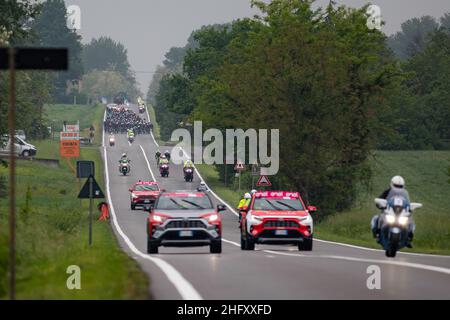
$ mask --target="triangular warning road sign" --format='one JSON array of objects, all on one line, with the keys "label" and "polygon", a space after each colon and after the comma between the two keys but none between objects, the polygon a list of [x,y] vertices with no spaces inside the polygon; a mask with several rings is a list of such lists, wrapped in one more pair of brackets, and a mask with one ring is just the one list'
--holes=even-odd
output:
[{"label": "triangular warning road sign", "polygon": [[242,162],[238,162],[235,166],[235,170],[237,171],[241,171],[245,170],[245,166]]},{"label": "triangular warning road sign", "polygon": [[93,176],[90,176],[82,188],[78,196],[78,198],[83,199],[89,199],[89,182],[92,177],[92,182],[93,190],[92,188],[93,193],[93,197],[91,198],[96,199],[105,198],[103,192]]},{"label": "triangular warning road sign", "polygon": [[266,175],[261,175],[256,185],[256,186],[261,187],[268,187],[272,186],[271,182],[270,181]]}]

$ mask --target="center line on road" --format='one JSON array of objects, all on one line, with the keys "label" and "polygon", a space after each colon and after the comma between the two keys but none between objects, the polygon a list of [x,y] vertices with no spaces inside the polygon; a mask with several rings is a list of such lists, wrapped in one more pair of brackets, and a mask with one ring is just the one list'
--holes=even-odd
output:
[{"label": "center line on road", "polygon": [[154,182],[158,182],[157,181],[154,174],[152,170],[149,162],[145,152],[142,146],[140,144],[140,147],[144,156],[145,160],[147,164],[147,166]]}]

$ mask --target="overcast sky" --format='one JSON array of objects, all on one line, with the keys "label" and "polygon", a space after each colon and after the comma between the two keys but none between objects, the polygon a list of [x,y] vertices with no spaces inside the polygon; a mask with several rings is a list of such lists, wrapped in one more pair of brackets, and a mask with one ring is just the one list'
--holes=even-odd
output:
[{"label": "overcast sky", "polygon": [[[258,12],[250,7],[250,0],[65,0],[67,6],[72,5],[78,5],[81,10],[81,28],[79,32],[83,39],[83,43],[87,43],[93,38],[108,36],[122,43],[127,48],[130,64],[136,72],[136,76],[142,90],[145,95],[152,76],[151,72],[163,61],[165,52],[173,46],[184,46],[190,33],[203,25],[228,22],[241,17],[249,17]],[[450,0],[373,0],[372,3],[378,5],[381,9],[382,16],[386,23],[382,30],[386,33],[390,34],[399,30],[401,23],[410,18],[425,15],[439,17],[445,12],[450,12]],[[355,7],[362,7],[368,0],[336,0],[337,3]],[[329,0],[317,0],[317,4],[322,6],[327,4]]]}]

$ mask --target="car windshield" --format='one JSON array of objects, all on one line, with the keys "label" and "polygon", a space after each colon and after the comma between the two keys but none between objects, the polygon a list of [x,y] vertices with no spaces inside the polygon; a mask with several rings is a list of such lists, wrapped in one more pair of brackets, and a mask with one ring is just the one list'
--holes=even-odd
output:
[{"label": "car windshield", "polygon": [[212,209],[213,207],[209,197],[205,196],[164,196],[160,197],[156,206],[156,209],[173,210],[182,210],[203,209]]},{"label": "car windshield", "polygon": [[135,191],[158,191],[158,186],[153,184],[152,185],[148,184],[149,185],[136,185],[135,187]]},{"label": "car windshield", "polygon": [[261,210],[284,211],[291,211],[304,210],[302,203],[299,199],[293,199],[273,198],[256,198],[253,205],[253,210]]}]

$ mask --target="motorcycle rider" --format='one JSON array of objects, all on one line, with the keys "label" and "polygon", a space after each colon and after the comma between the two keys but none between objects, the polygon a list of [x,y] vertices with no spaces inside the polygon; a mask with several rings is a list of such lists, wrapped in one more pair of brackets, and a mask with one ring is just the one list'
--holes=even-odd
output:
[{"label": "motorcycle rider", "polygon": [[160,166],[164,164],[169,164],[169,160],[163,155],[161,155],[159,162],[159,164]]},{"label": "motorcycle rider", "polygon": [[191,160],[189,159],[185,161],[183,165],[183,169],[189,168],[193,168],[193,164]]},{"label": "motorcycle rider", "polygon": [[167,149],[164,153],[165,157],[170,161],[171,154],[170,153]]},{"label": "motorcycle rider", "polygon": [[130,161],[128,158],[126,153],[123,153],[120,160],[119,159],[119,163],[129,163]]},{"label": "motorcycle rider", "polygon": [[[131,161],[128,158],[126,153],[123,153],[120,160],[119,161],[119,172],[121,168],[122,163],[123,164],[127,164],[128,166]],[[131,168],[127,168],[129,169]],[[127,170],[129,171],[131,170]]]},{"label": "motorcycle rider", "polygon": [[134,133],[133,128],[132,130],[131,128],[127,130],[127,134],[128,138],[134,138]]},{"label": "motorcycle rider", "polygon": [[[391,180],[390,187],[383,192],[379,197],[379,198],[388,200],[395,196],[399,196],[404,198],[408,204],[410,203],[409,194],[405,187],[405,181],[403,177],[399,176],[394,176]],[[380,233],[381,229],[380,222],[380,218],[381,214],[376,214],[372,219],[371,223],[371,227],[374,238],[379,242],[380,238]],[[409,248],[413,248],[411,243],[413,238],[413,233],[415,229],[415,225],[412,217],[409,217],[409,223],[408,228],[409,230],[407,242],[406,246]]]},{"label": "motorcycle rider", "polygon": [[157,152],[155,154],[155,158],[158,163],[161,156],[161,153],[158,149]]}]

